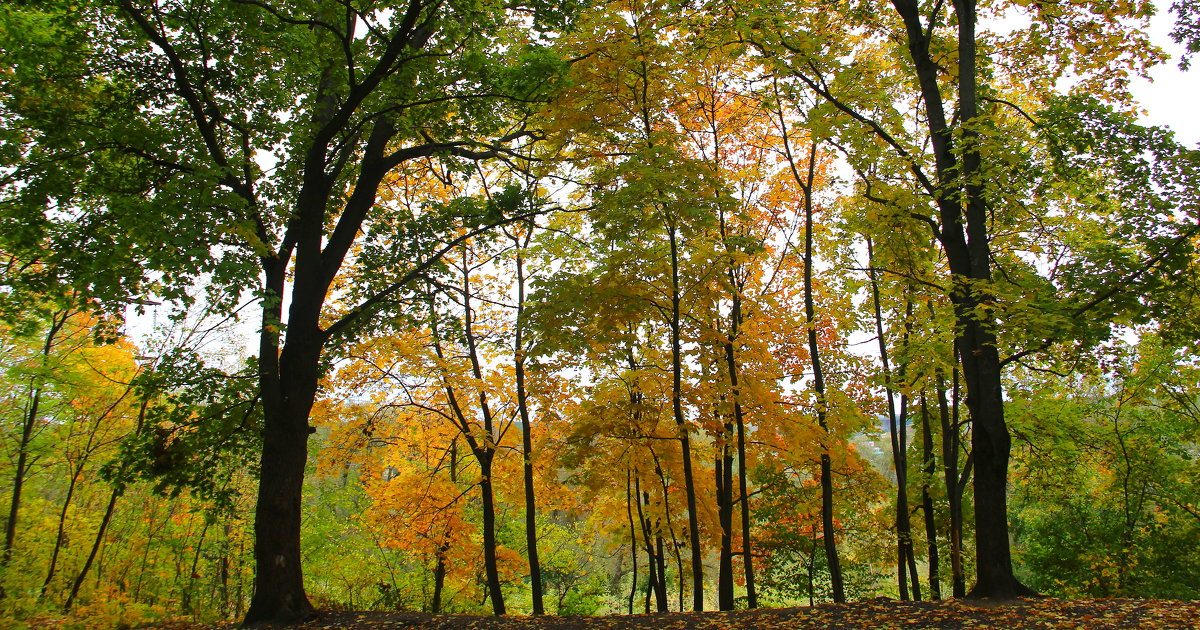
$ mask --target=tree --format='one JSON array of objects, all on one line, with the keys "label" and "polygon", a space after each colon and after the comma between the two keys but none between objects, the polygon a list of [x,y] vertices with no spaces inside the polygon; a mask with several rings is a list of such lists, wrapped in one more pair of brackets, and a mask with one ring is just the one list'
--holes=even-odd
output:
[{"label": "tree", "polygon": [[[49,248],[48,264],[69,281],[112,301],[154,292],[178,299],[182,287],[203,276],[212,286],[209,299],[223,303],[252,287],[261,304],[257,372],[264,418],[255,543],[256,586],[246,622],[291,621],[311,615],[300,567],[300,499],[310,428],[307,420],[319,386],[323,353],[448,250],[440,240],[460,217],[388,224],[376,203],[387,174],[411,159],[434,156],[482,159],[505,156],[538,136],[526,123],[530,108],[553,84],[558,62],[534,37],[567,17],[557,5],[499,6],[414,0],[395,4],[234,2],[165,4],[124,0],[114,6],[79,4],[23,9],[9,18],[39,25],[4,45],[15,72],[6,77],[4,111],[18,144],[5,156],[15,173],[5,181],[5,213],[24,226],[22,246]],[[332,285],[343,269],[355,265],[355,247],[364,232],[391,229],[407,234],[404,250],[396,252],[398,273],[342,299],[357,300],[336,322],[327,319]],[[512,219],[493,215],[466,220],[478,231]]]},{"label": "tree", "polygon": [[[1107,87],[1118,99],[1127,83],[1127,72],[1157,60],[1156,50],[1132,46],[1121,19],[1144,19],[1149,11],[1144,3],[1114,6],[1013,3],[1029,13],[1031,25],[1015,36],[1013,49],[1037,53],[1009,60],[1015,69],[1001,73],[991,62],[991,46],[976,34],[980,14],[973,0],[929,4],[908,0],[894,0],[889,7],[872,2],[835,12],[809,3],[788,8],[787,17],[744,21],[743,34],[781,74],[800,80],[843,116],[847,131],[842,138],[854,147],[848,158],[865,172],[887,152],[898,169],[879,178],[882,182],[908,171],[914,185],[909,195],[919,196],[929,209],[916,210],[944,251],[951,278],[946,290],[955,310],[958,352],[971,420],[975,480],[977,581],[971,594],[981,597],[1009,597],[1030,592],[1013,574],[1006,515],[1007,466],[1011,444],[1004,418],[997,304],[1000,284],[993,275],[995,265],[991,217],[1007,208],[1022,209],[1015,190],[1007,187],[1020,143],[993,132],[1010,109],[1024,111],[1010,101],[994,95],[1037,75],[1059,76],[1069,67],[1081,75],[1089,88]],[[906,116],[886,99],[911,98],[923,115],[915,123],[921,131],[915,139],[900,122]],[[1041,78],[1027,86],[1032,99],[1048,102],[1054,85]],[[828,47],[829,32],[855,32],[861,44],[856,52],[847,50],[851,38]],[[890,38],[902,38],[907,49],[903,59],[887,59]],[[1085,41],[1093,54],[1085,59],[1072,49]],[[945,56],[956,61],[948,66],[939,62]],[[790,17],[794,31],[783,26]]]}]

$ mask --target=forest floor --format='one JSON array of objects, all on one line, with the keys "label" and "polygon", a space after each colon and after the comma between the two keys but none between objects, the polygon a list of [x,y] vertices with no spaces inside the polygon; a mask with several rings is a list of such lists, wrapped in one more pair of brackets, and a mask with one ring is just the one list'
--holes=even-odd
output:
[{"label": "forest floor", "polygon": [[[959,600],[936,602],[904,602],[880,598],[843,605],[828,604],[809,607],[722,612],[641,614],[586,617],[528,616],[496,617],[399,612],[323,612],[318,619],[288,628],[307,630],[754,630],[939,630],[1161,629],[1200,630],[1200,602],[1128,599],[1083,600],[1046,598],[998,602]],[[224,630],[235,626],[205,626],[185,624],[150,626],[167,630]]]}]

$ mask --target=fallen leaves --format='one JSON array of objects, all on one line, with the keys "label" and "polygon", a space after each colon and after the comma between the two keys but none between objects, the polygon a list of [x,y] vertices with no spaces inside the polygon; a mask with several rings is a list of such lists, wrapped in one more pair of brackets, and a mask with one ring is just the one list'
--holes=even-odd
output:
[{"label": "fallen leaves", "polygon": [[[1161,629],[1179,630],[1200,628],[1200,602],[1128,599],[1068,600],[1047,598],[1000,601],[949,600],[940,602],[899,602],[884,597],[842,605],[829,604],[810,607],[695,613],[668,613],[579,617],[544,616],[540,617],[516,616],[496,617],[461,615],[440,615],[412,612],[325,612],[315,620],[288,628],[299,630],[728,630],[1038,630],[1070,629],[1093,630]],[[165,630],[222,630],[233,626],[206,626],[177,623],[153,626]]]}]

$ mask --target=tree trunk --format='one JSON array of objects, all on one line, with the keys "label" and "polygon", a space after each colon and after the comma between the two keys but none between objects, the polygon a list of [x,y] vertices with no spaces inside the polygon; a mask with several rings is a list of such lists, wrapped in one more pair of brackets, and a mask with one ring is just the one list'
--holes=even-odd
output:
[{"label": "tree trunk", "polygon": [[921,402],[923,464],[921,484],[922,504],[926,534],[928,563],[928,578],[931,600],[938,600],[942,599],[940,584],[936,521],[932,496],[930,492],[930,484],[936,470],[933,451],[931,422],[926,395],[922,391]]},{"label": "tree trunk", "polygon": [[432,595],[431,608],[432,613],[437,614],[441,612],[442,606],[442,598],[447,570],[445,559],[445,554],[449,547],[445,542],[437,547],[434,572],[434,590]]},{"label": "tree trunk", "polygon": [[70,612],[81,588],[94,562],[101,547],[117,501],[123,491],[119,488],[114,488],[111,493],[91,548],[83,566],[77,574],[63,607],[63,611]]},{"label": "tree trunk", "polygon": [[723,437],[719,445],[720,451],[717,457],[715,469],[718,509],[718,520],[721,531],[720,536],[718,591],[719,610],[733,610],[735,606],[733,571],[732,540],[732,514],[733,510],[732,475],[733,454],[728,441],[733,435],[732,424],[725,423]]},{"label": "tree trunk", "polygon": [[[683,562],[680,550],[681,546],[673,526],[673,513],[670,502],[669,485],[656,453],[650,448],[650,452],[655,464],[654,472],[659,481],[662,492],[664,512],[663,519],[657,519],[655,529],[658,546],[658,555],[660,560],[659,573],[662,591],[664,596],[664,612],[665,608],[666,583],[665,556],[662,546],[662,521],[665,520],[672,544],[672,551],[676,564],[679,583],[678,596],[678,602],[679,610],[685,610],[685,589],[686,574],[683,568]],[[647,505],[649,500],[647,495]]]},{"label": "tree trunk", "polygon": [[514,366],[518,407],[521,424],[523,459],[523,470],[527,556],[531,578],[532,600],[532,614],[537,615],[544,614],[542,581],[538,551],[536,517],[536,503],[534,489],[534,474],[532,460],[532,445],[531,430],[524,371],[525,353],[523,338],[525,291],[525,278],[521,246],[528,246],[528,238],[533,234],[531,229],[526,236],[524,244],[518,243],[516,258],[516,281],[518,293],[517,308],[514,337]]},{"label": "tree trunk", "polygon": [[987,231],[988,207],[978,175],[982,159],[975,144],[978,133],[970,127],[978,117],[975,25],[976,17],[975,0],[953,0],[958,29],[958,124],[962,131],[961,163],[953,144],[953,131],[948,124],[939,82],[940,66],[934,61],[916,0],[892,0],[905,25],[908,45],[922,93],[939,182],[936,200],[940,216],[938,236],[946,255],[952,277],[951,300],[955,309],[960,360],[967,390],[966,401],[973,425],[972,439],[975,464],[976,584],[969,596],[984,598],[1007,598],[1034,593],[1018,581],[1013,572],[1007,522],[1007,473],[1011,444],[1004,417],[1001,370],[988,291],[992,280],[989,237]]},{"label": "tree trunk", "polygon": [[[305,223],[307,236],[304,240],[305,250],[295,271],[286,342],[279,348],[286,265],[280,258],[263,260],[265,291],[273,297],[263,301],[259,356],[259,381],[264,420],[259,486],[255,510],[254,545],[255,572],[253,595],[243,623],[249,625],[272,622],[297,622],[311,618],[315,612],[304,591],[300,551],[301,502],[309,433],[308,416],[315,399],[320,357],[324,339],[318,325],[318,315],[325,292],[312,284],[317,274],[310,267],[312,258],[319,255],[319,226],[313,226],[311,216]],[[316,244],[312,244],[314,228],[318,231]]]},{"label": "tree trunk", "polygon": [[807,177],[799,178],[790,154],[790,148],[787,149],[793,172],[804,193],[805,228],[804,281],[805,318],[808,344],[813,372],[813,384],[816,400],[818,425],[824,434],[820,459],[821,513],[824,544],[834,601],[838,603],[845,602],[843,579],[836,542],[831,461],[826,406],[826,395],[824,379],[817,338],[812,272],[813,266],[813,225],[814,205],[813,192],[817,146],[815,141],[810,148]]},{"label": "tree trunk", "polygon": [[691,458],[690,428],[683,413],[682,400],[681,297],[679,278],[679,258],[677,229],[672,218],[667,226],[670,246],[671,282],[671,318],[670,322],[672,362],[672,409],[681,446],[686,499],[688,512],[689,542],[691,557],[692,591],[693,598],[692,605],[694,611],[702,611],[704,607],[704,582],[701,541],[699,534],[697,500]]},{"label": "tree trunk", "polygon": [[481,470],[480,486],[482,498],[484,559],[488,590],[494,614],[498,616],[506,614],[498,567],[494,494],[492,474],[492,465],[496,450],[493,418],[485,388],[473,325],[474,321],[472,308],[469,269],[467,262],[467,248],[463,246],[463,306],[464,310],[463,331],[473,375],[479,388],[478,401],[483,423],[484,438],[482,443],[474,442],[473,448]]},{"label": "tree trunk", "polygon": [[937,392],[942,431],[942,447],[943,473],[945,481],[950,519],[950,553],[952,576],[952,593],[954,598],[962,598],[966,596],[965,575],[962,560],[963,522],[962,497],[962,485],[959,480],[958,452],[960,447],[958,419],[958,371],[954,370],[954,403],[952,411],[946,397],[946,391],[943,375],[939,372],[937,376]]},{"label": "tree trunk", "polygon": [[637,591],[639,573],[638,572],[638,537],[633,518],[633,501],[632,470],[627,467],[626,492],[626,507],[630,536],[630,547],[632,563],[632,582],[628,598],[627,614],[633,614],[633,606]]},{"label": "tree trunk", "polygon": [[[734,421],[736,428],[736,451],[738,463],[738,501],[740,505],[742,558],[748,608],[752,609],[757,607],[750,528],[750,516],[747,487],[744,410],[741,401],[740,377],[737,358],[736,345],[739,340],[742,321],[742,296],[745,282],[738,277],[739,266],[731,243],[724,210],[719,213],[720,234],[730,261],[726,273],[731,291],[731,301],[728,336],[723,345]],[[721,191],[713,191],[719,195]]]},{"label": "tree trunk", "polygon": [[60,511],[54,544],[46,575],[39,593],[39,601],[44,600],[55,575],[58,561],[65,537],[65,523],[67,516],[79,478],[82,473],[82,462],[72,473]]},{"label": "tree trunk", "polygon": [[304,592],[300,548],[301,500],[305,467],[307,460],[308,412],[306,408],[288,413],[286,409],[264,409],[267,413],[263,436],[263,450],[260,462],[261,470],[258,498],[255,513],[255,535],[254,554],[256,567],[253,597],[244,621],[246,625],[264,622],[307,620],[315,612]]},{"label": "tree trunk", "polygon": [[[17,446],[17,461],[14,469],[9,509],[5,527],[4,547],[0,559],[0,567],[8,567],[13,554],[25,479],[28,474],[29,452],[39,418],[41,398],[43,393],[42,374],[36,374],[30,377],[30,391],[28,404],[22,417],[21,434]],[[57,337],[73,312],[66,310],[53,313],[41,348],[39,370],[46,370],[49,365],[49,358]],[[0,584],[0,598],[3,598],[3,586]]]},{"label": "tree trunk", "polygon": [[486,469],[481,472],[480,488],[482,497],[484,558],[489,598],[492,602],[493,613],[498,616],[506,614],[506,610],[498,571],[495,509],[490,460],[490,456]]},{"label": "tree trunk", "polygon": [[896,530],[896,569],[898,590],[901,600],[909,600],[909,586],[905,565],[912,557],[911,526],[908,514],[906,439],[905,432],[906,414],[903,410],[906,405],[903,393],[901,399],[902,411],[898,418],[896,411],[888,347],[882,320],[882,306],[876,271],[873,239],[868,235],[866,239],[868,258],[868,272],[872,293],[875,326],[884,380],[889,435],[894,469],[896,474],[896,491],[894,523]]},{"label": "tree trunk", "polygon": [[[668,612],[667,582],[665,542],[660,532],[655,534],[655,557],[657,565],[658,580],[656,584],[656,603],[658,612]],[[682,562],[676,550],[676,559],[680,574],[682,575]],[[681,582],[680,601],[680,607],[682,610],[682,584]],[[661,525],[656,527],[656,531],[660,531]]]}]

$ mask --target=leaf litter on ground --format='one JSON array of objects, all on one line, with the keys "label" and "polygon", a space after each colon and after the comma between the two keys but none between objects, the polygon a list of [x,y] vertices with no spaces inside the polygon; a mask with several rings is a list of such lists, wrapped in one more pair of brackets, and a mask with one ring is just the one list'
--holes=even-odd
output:
[{"label": "leaf litter on ground", "polygon": [[[846,604],[828,604],[806,607],[710,612],[686,612],[593,616],[503,616],[450,615],[414,612],[383,612],[323,611],[312,621],[290,626],[260,626],[276,630],[585,630],[1056,630],[1063,629],[1126,630],[1141,629],[1200,630],[1200,601],[1133,599],[1069,599],[1041,598],[998,601],[980,600],[947,600],[936,602],[902,602],[883,597]],[[148,630],[233,630],[237,624],[198,624],[179,621],[142,626]]]}]

